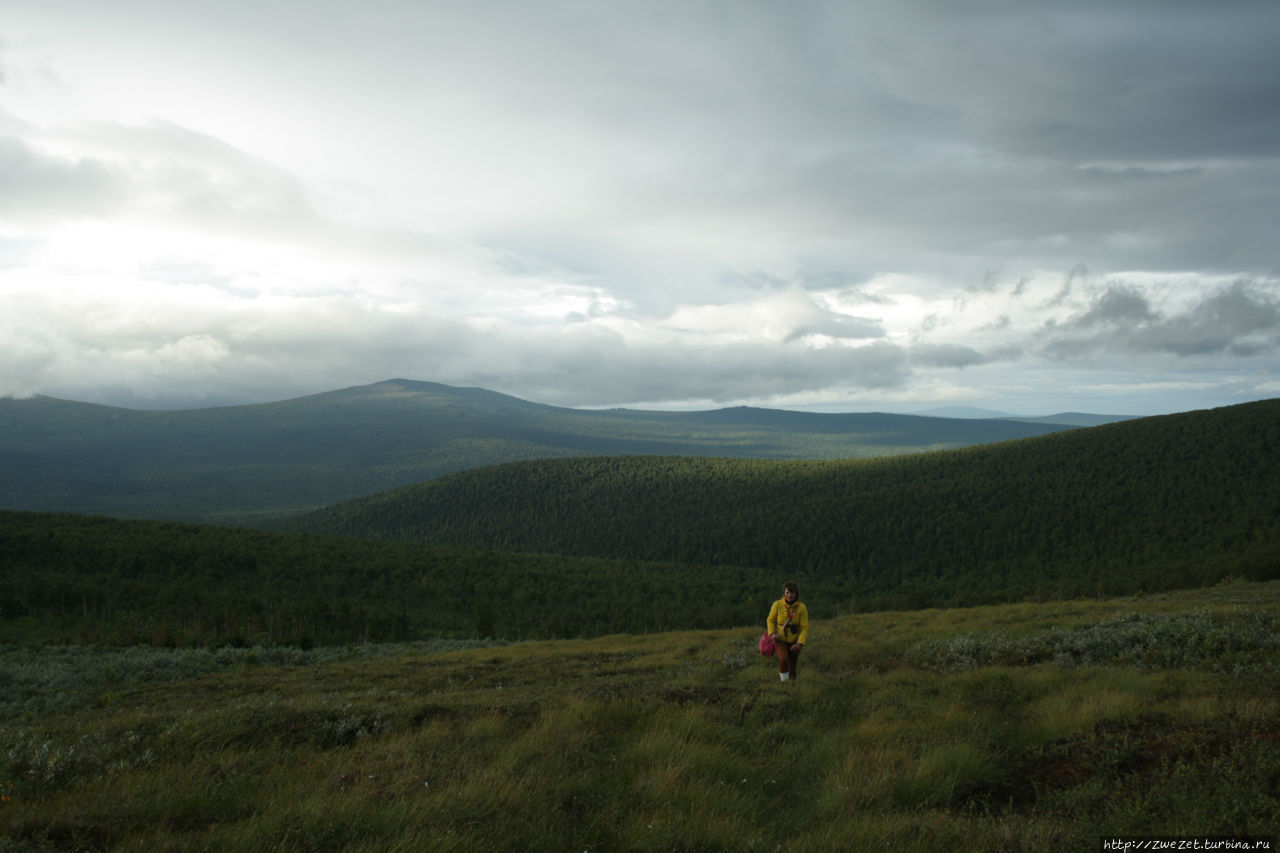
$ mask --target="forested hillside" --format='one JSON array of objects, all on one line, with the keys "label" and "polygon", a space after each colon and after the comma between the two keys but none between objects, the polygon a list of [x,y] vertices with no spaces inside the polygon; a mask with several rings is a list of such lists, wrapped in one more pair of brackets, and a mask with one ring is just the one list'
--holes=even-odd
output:
[{"label": "forested hillside", "polygon": [[[496,637],[504,639],[561,638],[658,631],[687,627],[726,627],[762,621],[780,582],[763,571],[505,553],[342,538],[271,533],[212,526],[0,511],[0,643],[44,641],[175,646],[313,645]],[[833,613],[839,600],[826,594],[816,613]]]},{"label": "forested hillside", "polygon": [[1199,586],[1231,574],[1260,579],[1280,576],[1280,399],[1207,411],[1143,419],[1002,444],[887,459],[808,462],[739,459],[614,457],[522,462],[459,474],[308,514],[292,524],[295,529],[439,544],[705,565],[756,567],[806,579],[857,597],[864,606],[917,606]]},{"label": "forested hillside", "polygon": [[565,637],[758,623],[783,578],[799,579],[815,613],[1119,594],[1212,584],[1226,577],[1280,579],[1280,400],[1202,412],[1147,419],[983,447],[883,459],[815,462],[691,457],[620,456],[513,463],[455,475],[298,518],[293,533],[52,514],[0,512],[0,641],[48,640],[173,645],[310,644],[482,637]]},{"label": "forested hillside", "polygon": [[182,411],[141,411],[44,398],[0,399],[0,509],[66,512],[235,524],[331,504],[462,470],[519,460],[610,454],[664,454],[813,459],[885,456],[1032,436],[1072,428],[1067,424],[960,420],[880,414],[819,414],[746,408],[701,412],[588,411],[547,406],[488,391],[398,380],[275,403]]}]

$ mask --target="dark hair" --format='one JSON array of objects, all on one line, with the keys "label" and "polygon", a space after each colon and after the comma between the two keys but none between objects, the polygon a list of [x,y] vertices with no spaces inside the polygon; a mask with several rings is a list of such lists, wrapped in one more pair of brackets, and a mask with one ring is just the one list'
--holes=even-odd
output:
[{"label": "dark hair", "polygon": [[784,583],[783,588],[784,593],[788,591],[794,591],[798,600],[800,596],[800,592],[798,584],[793,581],[788,581]]}]

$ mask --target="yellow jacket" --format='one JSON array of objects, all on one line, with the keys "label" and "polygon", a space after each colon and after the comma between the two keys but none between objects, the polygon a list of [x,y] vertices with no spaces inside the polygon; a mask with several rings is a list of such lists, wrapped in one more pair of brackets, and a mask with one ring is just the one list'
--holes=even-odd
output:
[{"label": "yellow jacket", "polygon": [[798,600],[789,607],[784,597],[773,603],[768,617],[767,626],[768,633],[779,636],[784,642],[806,644],[809,627],[809,619],[805,604]]}]

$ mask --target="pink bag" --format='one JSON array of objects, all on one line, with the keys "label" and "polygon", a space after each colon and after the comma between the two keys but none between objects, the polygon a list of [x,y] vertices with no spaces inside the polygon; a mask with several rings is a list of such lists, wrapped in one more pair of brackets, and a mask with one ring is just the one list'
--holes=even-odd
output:
[{"label": "pink bag", "polygon": [[758,647],[761,654],[767,657],[772,657],[775,653],[776,644],[774,640],[766,630],[759,639]]}]

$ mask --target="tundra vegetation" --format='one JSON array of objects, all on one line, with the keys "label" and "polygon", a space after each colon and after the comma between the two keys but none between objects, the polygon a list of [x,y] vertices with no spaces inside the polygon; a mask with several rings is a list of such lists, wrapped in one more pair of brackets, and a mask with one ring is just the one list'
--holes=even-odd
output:
[{"label": "tundra vegetation", "polygon": [[781,685],[753,648],[758,629],[689,630],[566,641],[363,645],[314,649],[7,646],[0,649],[0,681],[4,686],[0,804],[3,850],[424,850],[970,849],[1001,850],[1091,849],[1109,835],[1270,834],[1280,821],[1280,584],[1236,581],[1200,590],[1119,598],[843,615],[816,622],[799,682]]}]

